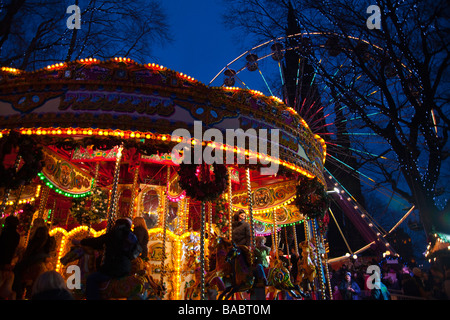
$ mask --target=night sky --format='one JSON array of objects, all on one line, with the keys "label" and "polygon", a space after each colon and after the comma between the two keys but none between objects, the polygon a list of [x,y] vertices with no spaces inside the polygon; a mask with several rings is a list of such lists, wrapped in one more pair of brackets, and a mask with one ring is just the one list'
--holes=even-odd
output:
[{"label": "night sky", "polygon": [[[229,62],[246,50],[243,44],[238,44],[236,37],[236,32],[226,27],[222,20],[222,16],[225,5],[222,0],[197,0],[193,1],[175,0],[166,0],[162,2],[169,19],[169,23],[173,37],[173,42],[161,47],[155,48],[151,51],[156,58],[156,62],[165,66],[173,70],[187,74],[206,84]],[[250,47],[255,43],[248,43],[247,46]]]}]

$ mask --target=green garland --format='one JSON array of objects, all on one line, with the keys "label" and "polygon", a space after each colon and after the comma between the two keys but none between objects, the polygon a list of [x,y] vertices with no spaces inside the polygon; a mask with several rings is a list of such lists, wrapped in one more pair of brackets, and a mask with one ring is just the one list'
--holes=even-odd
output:
[{"label": "green garland", "polygon": [[79,224],[81,225],[85,224],[86,225],[99,222],[101,219],[105,219],[106,217],[108,205],[108,197],[107,193],[103,192],[100,187],[93,187],[90,195],[84,198],[73,198],[71,212],[72,215]]},{"label": "green garland", "polygon": [[225,165],[216,163],[212,164],[214,175],[210,174],[210,165],[206,164],[201,164],[201,165],[181,163],[178,171],[179,179],[178,183],[181,188],[186,191],[186,195],[192,199],[204,202],[216,200],[226,189],[228,184],[228,171]]},{"label": "green garland", "polygon": [[318,181],[317,177],[310,179],[304,176],[300,176],[296,189],[296,195],[295,204],[301,213],[308,217],[312,219],[319,218],[317,219],[323,220],[325,214],[329,207],[330,203],[329,197],[323,185]]}]

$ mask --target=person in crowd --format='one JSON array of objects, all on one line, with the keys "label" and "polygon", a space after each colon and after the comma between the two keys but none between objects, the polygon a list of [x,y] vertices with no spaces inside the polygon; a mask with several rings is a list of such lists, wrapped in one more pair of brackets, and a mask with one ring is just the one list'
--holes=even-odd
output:
[{"label": "person in crowd", "polygon": [[232,238],[233,242],[237,245],[244,245],[250,248],[251,242],[251,229],[249,224],[246,220],[246,216],[245,211],[241,209],[233,216],[232,231]]},{"label": "person in crowd", "polygon": [[26,286],[31,285],[40,274],[52,268],[46,263],[55,251],[56,247],[56,242],[55,238],[49,235],[49,231],[47,225],[40,222],[41,219],[36,219],[37,220],[33,225],[29,240],[26,248],[21,260],[16,265],[14,269],[14,278],[13,289],[16,293],[18,299],[22,299]]},{"label": "person in crowd", "polygon": [[19,224],[19,220],[15,215],[11,215],[6,217],[4,226],[0,235],[0,270],[4,270],[5,268],[9,268],[11,264],[16,251],[17,246],[19,245],[20,239],[20,234],[16,231]]},{"label": "person in crowd", "polygon": [[16,231],[19,224],[19,220],[15,215],[11,215],[5,218],[4,226],[0,235],[0,298],[11,300],[15,300],[16,295],[12,288],[14,280],[14,276],[12,262],[20,241],[20,234]]},{"label": "person in crowd", "polygon": [[44,219],[42,218],[37,218],[33,220],[32,225],[30,228],[29,239],[33,238],[35,233],[37,229],[41,227],[45,227],[47,226]]},{"label": "person in crowd", "polygon": [[445,294],[443,285],[444,281],[444,274],[440,269],[438,266],[434,265],[430,267],[427,286],[426,287],[426,291],[429,291],[432,298],[440,300],[446,299],[446,294]]},{"label": "person in crowd", "polygon": [[58,272],[51,270],[43,273],[37,278],[33,285],[31,297],[31,300],[74,300],[74,298],[68,289],[67,290],[66,284],[62,276]]},{"label": "person in crowd", "polygon": [[298,269],[299,255],[294,246],[290,248],[291,253],[290,258],[291,268],[290,272],[293,283],[297,282]]},{"label": "person in crowd", "polygon": [[381,281],[377,281],[377,283],[375,283],[379,286],[372,289],[371,290],[371,297],[369,297],[373,300],[391,300],[391,296],[389,291],[385,284]]},{"label": "person in crowd", "polygon": [[[134,258],[138,257],[142,250],[136,237],[131,230],[132,220],[127,218],[117,219],[113,228],[105,234],[96,238],[86,238],[81,240],[79,244],[90,247],[96,250],[101,250],[105,247],[103,262],[98,272],[93,273],[89,275],[86,281],[86,300],[101,300],[101,292],[100,287],[101,283],[105,282],[111,279],[124,277],[130,274],[132,265],[131,262]],[[130,242],[132,242],[132,247]]]},{"label": "person in crowd", "polygon": [[339,287],[339,289],[341,292],[342,298],[345,300],[359,300],[359,296],[361,292],[359,285],[352,279],[352,275],[351,272],[347,271],[345,275],[345,279],[341,283]]},{"label": "person in crowd", "polygon": [[136,236],[142,249],[142,251],[140,256],[144,261],[148,260],[148,248],[149,236],[147,226],[144,218],[142,217],[135,217],[133,223],[134,223],[134,227],[133,232]]},{"label": "person in crowd", "polygon": [[428,295],[425,288],[425,283],[427,280],[426,278],[425,280],[424,274],[420,268],[416,267],[412,268],[413,278],[415,282],[416,283],[420,293],[420,297],[425,298],[427,298]]},{"label": "person in crowd", "polygon": [[264,236],[257,236],[255,239],[256,244],[255,253],[255,262],[257,278],[262,280],[265,286],[269,285],[268,284],[268,283],[264,269],[269,267],[269,264],[267,258],[270,253],[271,248],[265,245],[266,239]]},{"label": "person in crowd", "polygon": [[419,285],[413,277],[408,273],[403,273],[402,276],[402,281],[401,285],[403,292],[404,295],[416,297],[420,297],[422,296],[421,291]]}]

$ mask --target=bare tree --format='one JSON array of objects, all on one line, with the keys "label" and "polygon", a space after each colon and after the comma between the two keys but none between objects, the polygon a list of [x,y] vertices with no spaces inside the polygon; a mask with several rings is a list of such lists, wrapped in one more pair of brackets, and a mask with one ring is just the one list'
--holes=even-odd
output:
[{"label": "bare tree", "polygon": [[[293,7],[299,24],[302,30],[297,51],[311,62],[317,74],[331,95],[335,110],[342,110],[341,116],[353,127],[347,127],[350,133],[361,132],[366,139],[352,139],[352,147],[359,143],[358,166],[371,171],[381,178],[372,187],[388,186],[417,208],[427,234],[440,230],[449,233],[448,213],[450,208],[448,198],[450,191],[448,184],[448,135],[450,123],[449,96],[449,29],[448,24],[449,6],[447,1],[428,1],[408,0],[399,2],[390,0],[370,1],[328,1],[232,0],[227,15],[227,22],[252,33],[261,38],[274,38],[286,32],[286,26],[280,23],[282,15],[287,16],[289,5]],[[368,6],[375,3],[380,7],[381,29],[369,29],[366,24]]]},{"label": "bare tree", "polygon": [[[147,1],[143,0],[134,1],[130,0],[119,1],[115,0],[76,0],[72,1],[50,0],[13,0],[4,2],[2,8],[3,14],[0,18],[0,65],[34,70],[55,62],[68,61],[89,57],[104,59],[116,56],[131,57],[138,61],[144,62],[151,54],[151,48],[171,40],[167,18],[160,3],[156,0]],[[81,13],[81,29],[68,29],[66,22],[71,15],[65,12],[70,4],[79,6]]]}]

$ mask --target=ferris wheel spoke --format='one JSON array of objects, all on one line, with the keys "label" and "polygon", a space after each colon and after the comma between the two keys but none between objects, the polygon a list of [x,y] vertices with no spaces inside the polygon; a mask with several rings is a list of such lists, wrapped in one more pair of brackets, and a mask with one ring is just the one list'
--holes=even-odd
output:
[{"label": "ferris wheel spoke", "polygon": [[[226,68],[235,70],[240,79],[236,78],[243,87],[255,89],[259,88],[273,96],[278,96],[307,123],[311,131],[324,139],[327,149],[327,161],[336,173],[359,180],[362,188],[378,191],[385,196],[393,194],[388,183],[381,174],[383,169],[394,172],[398,169],[398,164],[388,142],[371,129],[365,121],[369,119],[373,125],[382,126],[386,121],[385,111],[386,98],[382,88],[373,85],[373,81],[355,64],[348,48],[349,42],[362,43],[372,48],[367,54],[367,59],[375,56],[372,51],[383,52],[383,48],[373,46],[370,42],[354,37],[349,37],[346,42],[339,42],[343,47],[332,55],[330,46],[325,44],[328,37],[338,34],[314,32],[316,33],[299,33],[270,40],[253,47],[228,64]],[[399,114],[406,115],[409,109],[406,100],[400,103]],[[388,90],[396,89],[399,80],[391,76],[392,81],[388,83]],[[249,70],[248,63],[254,61],[253,70]],[[375,66],[376,61],[373,57],[370,63]],[[359,93],[353,96],[348,93],[355,91]],[[364,115],[359,112],[364,108]],[[337,90],[332,89],[337,85]],[[314,51],[315,55],[310,54]]]}]

